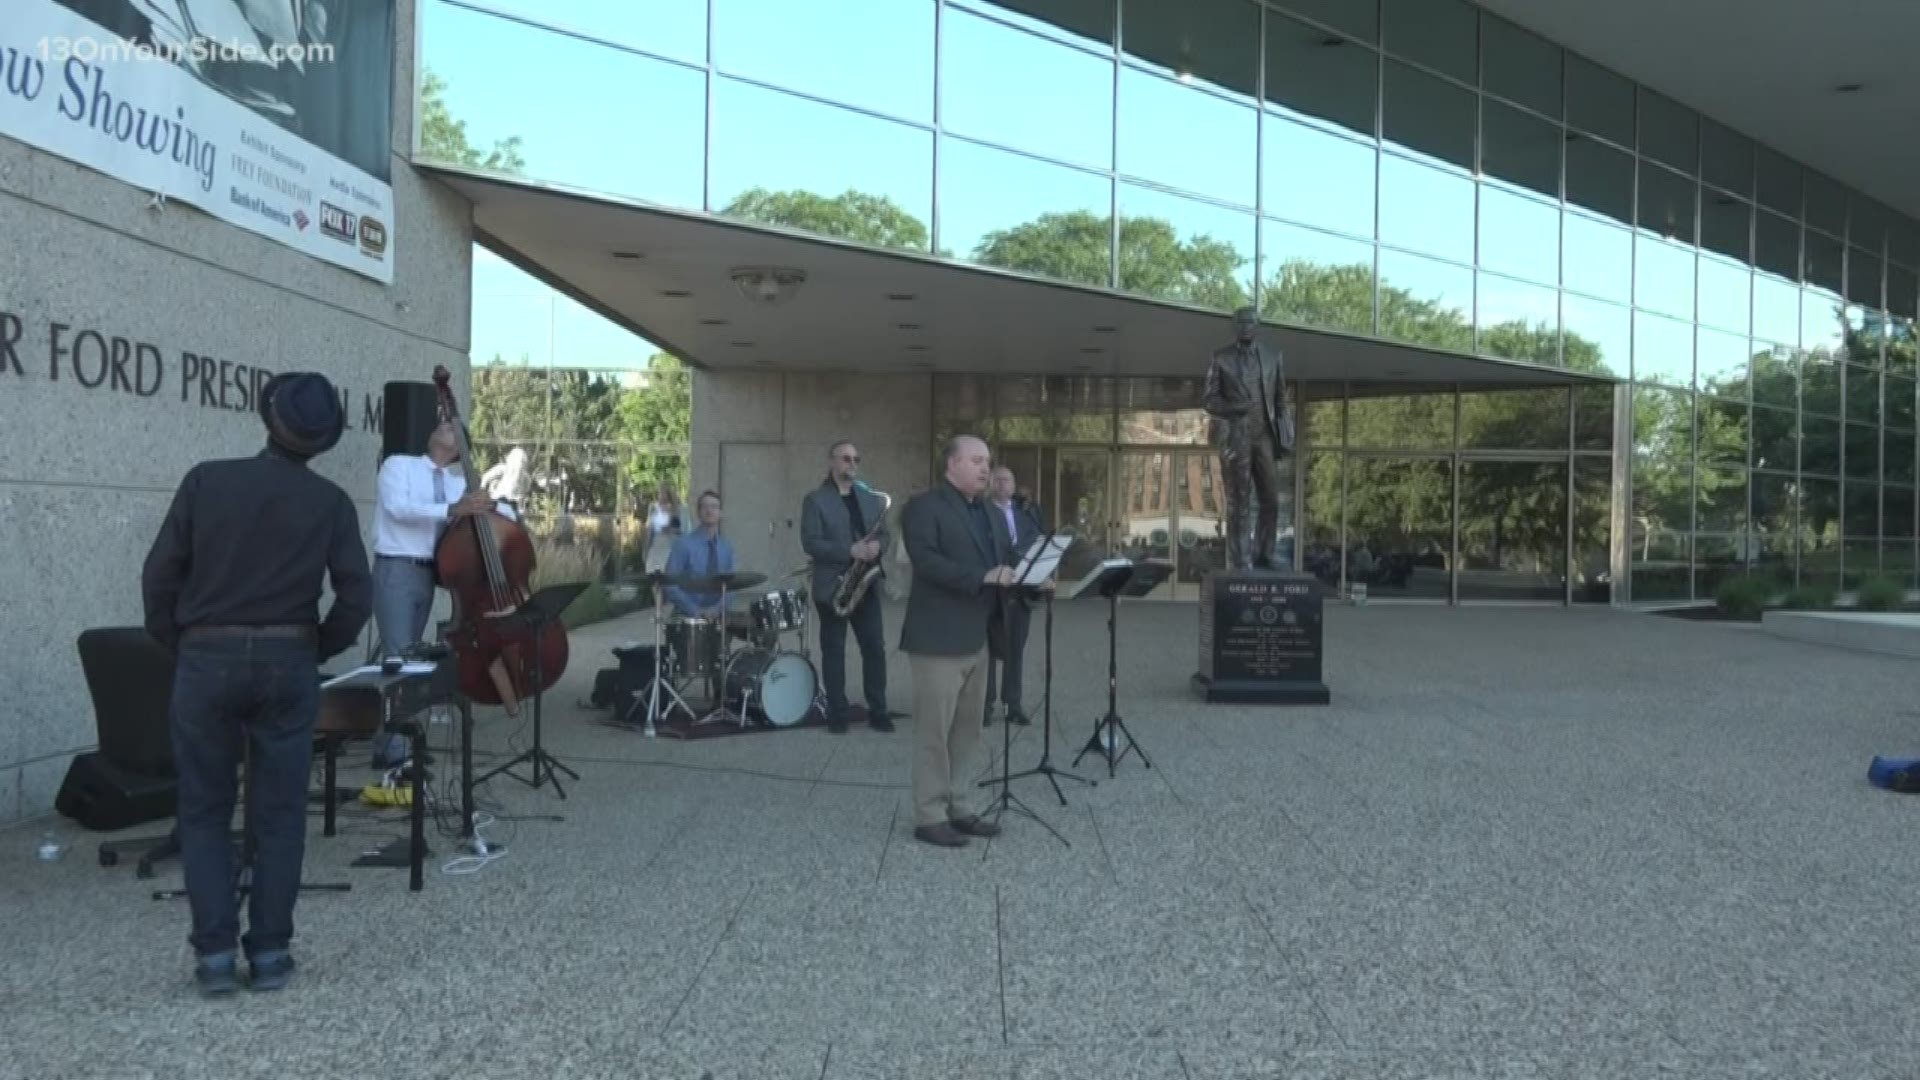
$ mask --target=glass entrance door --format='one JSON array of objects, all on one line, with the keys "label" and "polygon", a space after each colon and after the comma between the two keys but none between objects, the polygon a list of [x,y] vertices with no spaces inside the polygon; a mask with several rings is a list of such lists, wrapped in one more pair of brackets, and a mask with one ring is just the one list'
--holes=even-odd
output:
[{"label": "glass entrance door", "polygon": [[1113,514],[1112,503],[1112,455],[1106,450],[1061,449],[1054,454],[1050,488],[1041,497],[1056,529],[1073,531],[1074,540],[1062,562],[1060,574],[1063,581],[1075,580],[1084,574],[1112,549]]}]

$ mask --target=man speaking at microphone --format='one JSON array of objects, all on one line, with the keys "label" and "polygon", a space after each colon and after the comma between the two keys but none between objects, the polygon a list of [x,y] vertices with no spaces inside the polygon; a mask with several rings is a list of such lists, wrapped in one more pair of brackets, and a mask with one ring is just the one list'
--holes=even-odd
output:
[{"label": "man speaking at microphone", "polygon": [[969,836],[997,836],[1000,827],[981,818],[965,804],[970,784],[968,763],[979,742],[986,695],[988,622],[1014,572],[1007,563],[1012,550],[1005,522],[988,508],[989,452],[984,440],[963,434],[946,444],[944,479],[908,501],[902,515],[904,539],[912,566],[913,580],[901,636],[901,650],[910,656],[914,687],[915,746],[912,773],[915,837],[946,848],[965,846]]}]

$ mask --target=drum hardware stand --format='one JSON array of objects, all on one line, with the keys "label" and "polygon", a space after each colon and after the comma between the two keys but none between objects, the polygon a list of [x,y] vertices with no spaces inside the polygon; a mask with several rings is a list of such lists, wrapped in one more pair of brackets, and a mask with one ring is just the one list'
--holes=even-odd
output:
[{"label": "drum hardware stand", "polygon": [[721,581],[718,627],[721,646],[715,662],[719,669],[717,700],[708,714],[694,721],[692,726],[697,727],[710,723],[735,720],[741,728],[747,726],[747,710],[744,700],[740,714],[736,716],[726,706],[726,670],[732,655],[727,603],[728,595],[728,580],[724,576]]},{"label": "drum hardware stand", "polygon": [[[475,783],[483,783],[502,772],[536,789],[546,782],[551,782],[560,798],[565,799],[566,795],[555,774],[562,771],[577,782],[580,776],[548,753],[542,745],[542,703],[545,692],[539,689],[544,680],[537,638],[546,625],[557,618],[587,586],[585,581],[551,586],[538,592],[508,618],[519,622],[530,629],[534,664],[533,725],[533,741],[530,749],[478,778]],[[529,780],[509,771],[523,761],[531,765],[532,775]]]},{"label": "drum hardware stand", "polygon": [[1045,680],[1043,696],[1043,751],[1041,760],[1036,767],[1010,776],[1009,781],[1035,775],[1045,776],[1052,785],[1062,806],[1068,805],[1059,784],[1059,777],[1096,787],[1098,782],[1056,768],[1050,764],[1051,740],[1051,686],[1053,673],[1052,654],[1053,626],[1053,590],[1046,593],[1046,617]]},{"label": "drum hardware stand", "polygon": [[[1093,586],[1109,600],[1109,702],[1106,714],[1097,721],[1094,732],[1073,761],[1074,766],[1088,753],[1096,753],[1107,760],[1111,780],[1116,773],[1117,764],[1129,753],[1137,753],[1145,767],[1151,769],[1151,762],[1117,712],[1117,608],[1120,595],[1144,596],[1170,576],[1171,565],[1161,560],[1144,560],[1137,565],[1123,558],[1105,561],[1076,588],[1075,596]],[[1127,740],[1125,750],[1118,747],[1121,735]]]},{"label": "drum hardware stand", "polygon": [[[697,716],[667,677],[667,657],[662,633],[664,606],[658,579],[664,575],[649,575],[655,579],[652,586],[655,603],[653,673],[649,681],[644,733],[647,738],[657,737],[656,719],[664,720],[671,715],[671,706],[665,714],[661,712],[660,694],[663,683],[674,704],[688,715],[691,720]],[[638,705],[637,700],[627,711]]]}]

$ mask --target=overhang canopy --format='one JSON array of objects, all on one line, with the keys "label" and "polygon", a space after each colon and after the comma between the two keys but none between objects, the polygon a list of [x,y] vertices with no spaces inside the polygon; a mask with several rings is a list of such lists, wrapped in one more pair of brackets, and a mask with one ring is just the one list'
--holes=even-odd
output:
[{"label": "overhang canopy", "polygon": [[[470,200],[479,242],[542,281],[697,366],[716,369],[1174,376],[1203,374],[1209,350],[1231,339],[1230,321],[1218,313],[1101,290],[1043,282],[1015,274],[920,255],[885,252],[805,234],[423,165]],[[1285,351],[1289,376],[1306,381],[1392,382],[1526,386],[1610,381],[1606,377],[1410,347],[1329,332],[1269,326],[1265,336]],[[785,302],[772,306],[750,298],[732,280],[735,268],[769,266],[802,270],[806,279]]]}]

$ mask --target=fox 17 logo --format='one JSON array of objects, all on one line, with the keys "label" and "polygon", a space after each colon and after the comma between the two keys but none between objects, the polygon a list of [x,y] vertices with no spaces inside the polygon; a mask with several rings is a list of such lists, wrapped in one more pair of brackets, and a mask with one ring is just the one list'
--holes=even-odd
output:
[{"label": "fox 17 logo", "polygon": [[355,215],[331,204],[323,202],[320,205],[320,230],[326,235],[340,241],[351,243],[357,239],[357,224]]}]

